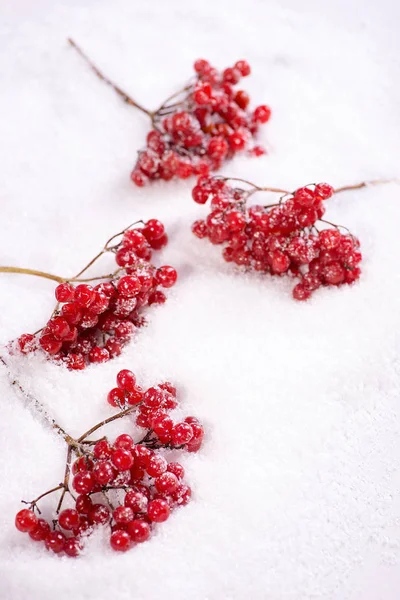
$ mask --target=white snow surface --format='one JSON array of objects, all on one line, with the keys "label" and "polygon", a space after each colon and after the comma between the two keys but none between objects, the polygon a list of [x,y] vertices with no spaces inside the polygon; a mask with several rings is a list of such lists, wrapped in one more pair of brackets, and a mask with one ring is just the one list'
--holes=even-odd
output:
[{"label": "white snow surface", "polygon": [[[399,3],[394,0],[279,1],[188,0],[41,1],[1,0],[0,110],[1,218],[0,262],[70,275],[97,253],[106,239],[136,219],[155,217],[164,221],[171,238],[158,263],[176,266],[180,279],[165,305],[148,311],[149,323],[117,360],[73,374],[37,357],[12,361],[12,373],[74,435],[113,413],[104,400],[120,368],[131,368],[145,385],[168,378],[178,385],[184,412],[196,414],[206,425],[206,441],[200,453],[182,459],[195,498],[158,529],[151,541],[120,556],[109,549],[105,532],[94,535],[80,560],[56,557],[15,529],[12,521],[21,503],[60,483],[66,445],[29,410],[0,368],[1,411],[0,498],[0,598],[6,600],[32,599],[197,600],[398,600],[400,581],[400,486],[399,241],[400,187],[393,184],[341,195],[329,202],[327,219],[347,225],[361,240],[364,258],[362,279],[356,286],[318,291],[308,303],[293,302],[290,280],[239,274],[221,260],[220,249],[193,237],[189,225],[207,212],[190,199],[192,181],[161,183],[139,190],[129,181],[129,172],[148,129],[146,117],[121,102],[112,91],[99,82],[65,41],[71,35],[106,73],[146,106],[155,107],[189,77],[194,59],[204,56],[222,68],[243,57],[250,61],[254,74],[245,83],[256,103],[269,103],[274,116],[261,135],[270,155],[257,159],[238,157],[224,168],[223,173],[289,189],[320,180],[339,185],[400,175]],[[42,327],[53,306],[54,283],[42,279],[0,274],[0,343]],[[111,432],[127,430],[120,421]]]}]

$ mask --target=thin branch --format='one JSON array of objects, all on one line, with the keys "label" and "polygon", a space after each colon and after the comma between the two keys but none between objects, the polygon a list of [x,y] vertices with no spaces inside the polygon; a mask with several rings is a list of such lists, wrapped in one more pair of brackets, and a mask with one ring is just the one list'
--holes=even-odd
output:
[{"label": "thin branch", "polygon": [[63,489],[56,511],[57,515],[60,512],[64,498],[66,493],[69,489],[69,479],[71,462],[72,454],[72,448],[69,444],[67,454],[65,471],[64,476],[64,480],[62,485]]},{"label": "thin branch", "polygon": [[376,185],[392,183],[400,183],[400,179],[377,179],[379,180],[374,180],[362,182],[358,184],[350,185],[341,187],[334,190],[335,193],[360,189],[371,186]]},{"label": "thin branch", "polygon": [[71,279],[67,281],[73,281],[77,279],[78,278],[92,266],[92,265],[108,250],[104,249],[98,253],[82,270]]},{"label": "thin branch", "polygon": [[19,381],[13,378],[9,366],[2,356],[0,356],[0,362],[5,366],[10,383],[17,389],[34,409],[38,412],[45,422],[59,434],[65,440],[68,445],[76,444],[75,440],[51,417],[43,404],[23,388]]},{"label": "thin branch", "polygon": [[40,495],[35,499],[31,501],[22,501],[22,503],[27,504],[31,506],[36,506],[37,502],[44,497],[59,490],[64,488],[64,484],[59,484],[59,485],[45,492]]},{"label": "thin branch", "polygon": [[141,105],[135,101],[125,92],[118,86],[102,73],[94,64],[78,45],[70,38],[67,39],[69,43],[86,62],[90,67],[97,77],[112,88],[122,99],[126,103],[136,108],[147,115],[152,119],[154,113],[148,110]]},{"label": "thin branch", "polygon": [[137,407],[133,405],[131,408],[125,409],[114,415],[106,419],[95,425],[87,431],[80,436],[76,441],[79,443],[83,442],[85,439],[87,437],[99,429],[107,424],[123,417],[133,412]]},{"label": "thin branch", "polygon": [[55,281],[59,283],[62,283],[66,281],[66,279],[59,276],[55,275],[45,272],[33,269],[23,268],[8,266],[0,266],[0,272],[9,273],[30,275],[44,278]]}]

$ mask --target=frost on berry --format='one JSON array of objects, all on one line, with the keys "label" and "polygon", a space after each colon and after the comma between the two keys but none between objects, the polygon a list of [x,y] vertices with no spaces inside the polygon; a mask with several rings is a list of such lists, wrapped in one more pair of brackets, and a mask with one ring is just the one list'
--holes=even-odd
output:
[{"label": "frost on berry", "polygon": [[235,65],[220,72],[210,65],[208,61],[199,58],[194,65],[196,80],[170,101],[163,104],[153,117],[154,128],[147,134],[147,146],[141,151],[131,174],[131,180],[135,185],[142,187],[151,180],[160,179],[166,181],[176,178],[185,179],[193,175],[205,175],[220,168],[225,161],[231,158],[238,152],[248,149],[250,156],[259,156],[265,153],[261,146],[254,146],[253,141],[261,125],[266,123],[272,114],[270,108],[265,105],[258,106],[253,110],[249,110],[250,98],[246,91],[235,88],[239,81],[250,74],[250,67],[246,61],[240,60]]},{"label": "frost on berry", "polygon": [[[107,395],[107,402],[118,411],[110,420],[129,418],[130,431],[119,434],[113,441],[104,436],[96,441],[87,441],[98,429],[103,428],[107,421],[100,422],[71,444],[72,437],[68,436],[69,451],[63,477],[65,482],[42,494],[17,513],[14,524],[20,532],[28,534],[31,540],[44,544],[48,551],[77,558],[82,552],[87,539],[100,526],[107,532],[110,547],[117,552],[127,552],[133,545],[143,543],[149,539],[156,528],[166,521],[174,510],[187,504],[191,498],[191,489],[184,480],[185,470],[178,460],[181,452],[197,452],[201,447],[205,431],[196,416],[188,416],[177,422],[169,413],[178,406],[178,391],[171,382],[165,381],[145,389],[138,384],[135,374],[126,368],[116,375],[116,385]],[[58,493],[62,496],[55,499],[55,509],[51,520],[45,518],[38,506],[42,498]],[[169,461],[172,449],[174,453],[174,462]],[[71,455],[76,456],[71,464]],[[137,399],[132,402],[132,395]]]},{"label": "frost on berry", "polygon": [[165,303],[166,295],[160,290],[172,287],[177,282],[177,271],[171,266],[162,266],[157,268],[152,261],[152,254],[165,246],[169,241],[163,225],[158,219],[150,219],[141,226],[129,228],[118,236],[118,243],[112,238],[112,246],[106,245],[106,250],[114,254],[116,265],[115,272],[104,281],[94,284],[69,282],[59,284],[55,290],[55,296],[58,303],[54,313],[43,329],[35,335],[25,334],[21,335],[16,344],[18,350],[24,354],[40,349],[50,358],[65,365],[71,370],[82,370],[89,364],[97,364],[105,362],[121,354],[123,348],[130,340],[138,327],[144,324],[143,314],[148,305]]},{"label": "frost on berry", "polygon": [[[225,178],[213,177],[200,177],[192,192],[193,201],[202,204],[210,203],[210,211],[206,218],[193,223],[192,232],[200,239],[206,238],[213,244],[222,246],[223,258],[228,262],[274,276],[289,276],[297,280],[293,290],[293,297],[297,300],[307,300],[315,290],[323,286],[338,286],[352,283],[359,278],[362,255],[359,250],[359,241],[350,232],[323,220],[325,209],[324,202],[335,193],[331,185],[322,183],[297,189],[293,194],[285,194],[278,203],[266,206],[256,205],[248,206],[247,200],[256,191],[262,191],[255,186],[250,190],[232,187]],[[264,111],[258,110],[259,118],[263,118]]]}]

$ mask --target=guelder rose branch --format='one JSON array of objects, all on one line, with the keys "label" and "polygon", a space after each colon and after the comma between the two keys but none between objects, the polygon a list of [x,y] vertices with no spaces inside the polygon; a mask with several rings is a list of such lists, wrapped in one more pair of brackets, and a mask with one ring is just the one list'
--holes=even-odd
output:
[{"label": "guelder rose branch", "polygon": [[[191,496],[191,488],[183,481],[184,469],[179,462],[168,462],[162,452],[168,450],[196,452],[200,449],[204,435],[203,427],[195,417],[186,417],[183,421],[175,423],[168,413],[178,406],[176,388],[168,381],[144,390],[137,384],[134,374],[128,370],[121,370],[117,376],[117,386],[110,391],[107,397],[109,405],[119,409],[115,414],[91,427],[76,439],[68,435],[59,426],[57,431],[67,443],[67,453],[63,481],[29,501],[22,501],[29,506],[17,512],[15,523],[18,530],[29,534],[32,540],[45,543],[47,550],[75,557],[81,553],[86,539],[98,526],[109,527],[111,549],[118,551],[126,551],[134,544],[146,541],[157,524],[166,521],[173,510],[188,503]],[[113,421],[130,417],[135,417],[136,425],[145,430],[144,436],[136,443],[129,433],[121,433],[112,444],[106,436],[98,440],[87,439],[92,435]],[[61,491],[52,519],[44,519],[39,504],[46,498]],[[62,508],[67,496],[73,507]]]},{"label": "guelder rose branch", "polygon": [[[169,265],[157,267],[151,262],[153,251],[158,251],[167,244],[168,238],[162,223],[154,218],[145,223],[137,222],[110,238],[101,251],[72,278],[65,278],[32,269],[24,269],[17,267],[0,267],[0,272],[12,272],[44,277],[58,282],[55,292],[57,304],[47,324],[34,334],[24,334],[18,339],[17,347],[23,354],[39,350],[44,351],[48,358],[65,364],[69,369],[80,370],[90,363],[101,363],[119,355],[124,345],[128,343],[135,331],[145,323],[143,313],[145,308],[154,304],[163,304],[167,298],[159,288],[171,288],[177,280],[177,271]],[[117,267],[113,272],[105,275],[90,277],[84,275],[104,254],[110,254],[114,257]],[[98,282],[93,287],[87,282]]]},{"label": "guelder rose branch", "polygon": [[[385,180],[378,180],[340,187],[335,189],[327,183],[311,184],[291,192],[279,188],[263,187],[237,178],[201,176],[192,191],[192,197],[199,204],[210,204],[210,211],[207,217],[194,222],[192,230],[197,237],[207,239],[213,244],[222,246],[224,260],[246,268],[275,276],[288,276],[298,281],[293,290],[293,297],[297,300],[307,300],[315,290],[323,286],[336,286],[354,283],[361,275],[360,265],[362,257],[358,239],[344,226],[335,224],[323,218],[326,209],[325,202],[335,194],[389,182]],[[266,205],[249,205],[248,201],[254,194],[263,192],[282,194],[277,202]],[[236,187],[236,181],[242,185]]]},{"label": "guelder rose branch", "polygon": [[150,117],[152,127],[147,136],[147,144],[145,149],[141,150],[131,175],[132,182],[141,187],[151,180],[159,179],[168,181],[176,177],[185,179],[193,175],[206,175],[218,169],[236,154],[247,149],[249,156],[260,156],[266,152],[263,148],[253,143],[260,127],[270,119],[271,111],[267,105],[257,106],[253,111],[249,110],[250,98],[246,91],[234,88],[241,79],[250,75],[251,70],[249,64],[244,60],[237,61],[233,67],[229,67],[220,72],[205,60],[199,59],[194,64],[194,75],[191,81],[180,90],[169,97],[155,111],[150,111],[134,100],[116,84],[103,74],[73,40],[69,39],[70,44],[86,62],[99,79],[111,87],[124,102]]}]

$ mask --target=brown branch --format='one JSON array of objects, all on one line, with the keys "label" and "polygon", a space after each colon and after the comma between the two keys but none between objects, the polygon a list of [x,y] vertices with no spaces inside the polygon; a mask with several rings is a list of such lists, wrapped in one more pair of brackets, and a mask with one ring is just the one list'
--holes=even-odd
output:
[{"label": "brown branch", "polygon": [[80,277],[80,275],[81,275],[85,272],[107,251],[105,248],[99,252],[81,271],[72,278],[67,281],[73,281]]},{"label": "brown branch", "polygon": [[377,179],[379,180],[374,180],[362,182],[358,184],[350,185],[334,189],[334,193],[338,193],[346,191],[356,190],[375,185],[385,184],[392,183],[400,183],[400,179],[392,179],[388,180],[384,179]]},{"label": "brown branch", "polygon": [[23,268],[8,266],[0,266],[0,272],[9,273],[30,275],[44,278],[52,280],[61,283],[65,282],[66,280],[65,278],[45,272],[33,269]]},{"label": "brown branch", "polygon": [[127,415],[133,412],[138,406],[132,406],[131,408],[125,409],[114,415],[106,419],[95,425],[84,433],[77,439],[77,443],[82,443],[85,439],[87,437],[105,425],[118,419],[122,418]]},{"label": "brown branch", "polygon": [[136,108],[147,115],[151,118],[153,118],[154,113],[148,110],[141,105],[135,101],[125,92],[118,86],[102,73],[94,64],[78,45],[70,38],[67,39],[69,43],[86,62],[90,67],[97,77],[112,88],[122,99],[126,103]]},{"label": "brown branch", "polygon": [[72,454],[72,446],[70,445],[69,444],[67,454],[65,471],[64,476],[64,480],[62,485],[63,489],[56,511],[57,515],[60,512],[65,495],[68,490],[69,492],[69,479],[71,462]]},{"label": "brown branch", "polygon": [[36,507],[38,501],[44,497],[59,490],[64,488],[64,484],[59,484],[59,485],[45,492],[40,495],[35,499],[31,501],[26,501],[22,500],[21,503],[26,504],[37,508],[37,509],[40,515],[42,513],[41,512],[37,506]]}]

